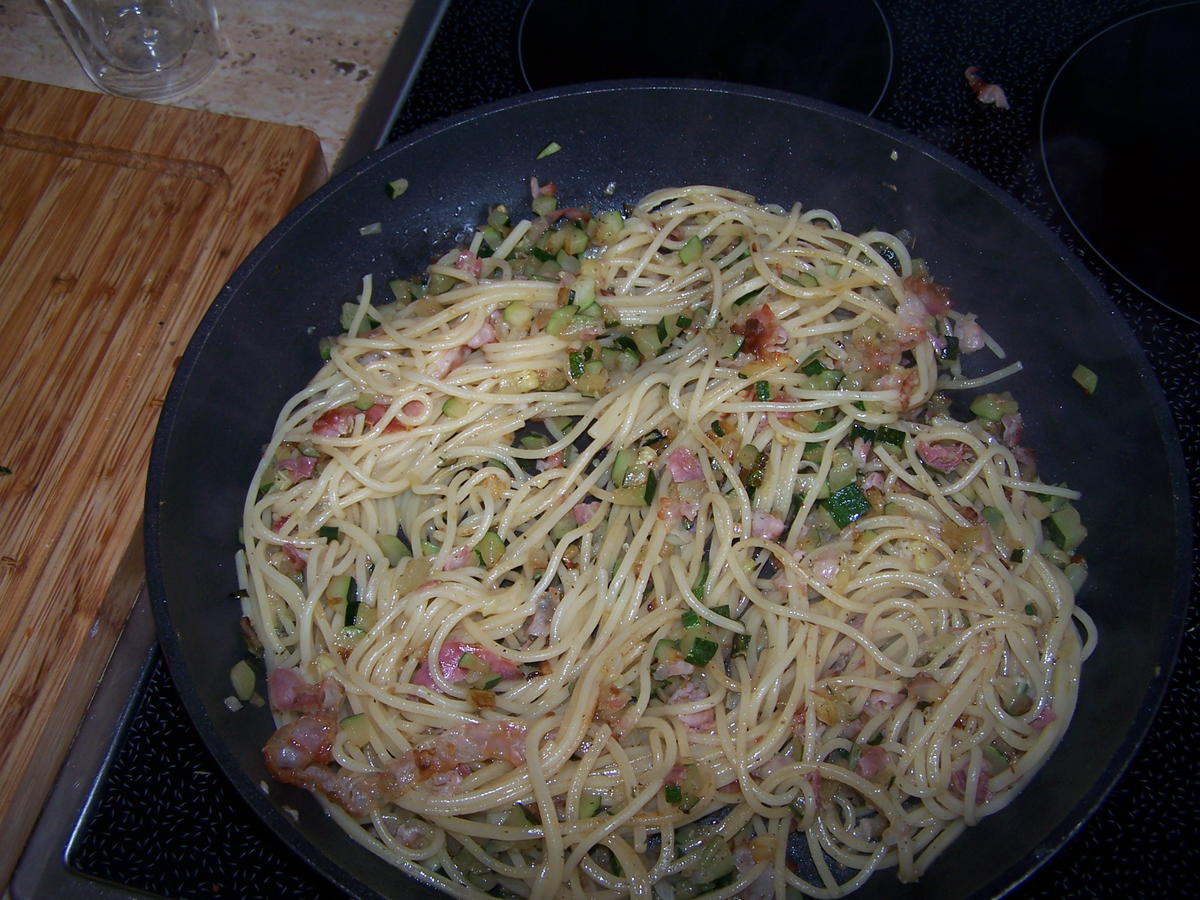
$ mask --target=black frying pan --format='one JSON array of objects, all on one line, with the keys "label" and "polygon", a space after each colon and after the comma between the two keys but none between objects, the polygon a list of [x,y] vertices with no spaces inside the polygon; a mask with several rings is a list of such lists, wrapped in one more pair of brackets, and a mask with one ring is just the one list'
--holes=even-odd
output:
[{"label": "black frying pan", "polygon": [[[1100,626],[1100,647],[1084,670],[1077,716],[1055,755],[1023,795],[962,837],[917,886],[900,887],[890,872],[875,877],[857,897],[990,897],[1011,888],[1056,850],[1094,809],[1123,770],[1151,721],[1175,658],[1190,581],[1190,520],[1182,460],[1166,405],[1142,353],[1113,305],[1072,255],[1024,209],[964,167],[924,144],[855,114],[775,92],[700,83],[626,82],[544,92],[468,113],[386,148],[343,173],[292,213],[243,263],[205,317],[180,365],[161,417],[149,475],[146,519],[148,576],[162,645],[185,704],[216,759],[251,806],[297,851],[342,888],[359,895],[432,896],[348,838],[303,791],[269,782],[259,749],[274,728],[266,709],[224,710],[231,664],[243,657],[233,560],[243,495],[279,408],[318,369],[317,337],[336,332],[340,304],[356,295],[362,274],[373,272],[378,282],[415,272],[499,202],[526,209],[529,176],[555,181],[570,204],[613,205],[666,185],[703,182],[744,189],[764,201],[830,208],[849,230],[908,228],[961,309],[977,312],[991,333],[1026,367],[1005,385],[1019,396],[1044,476],[1083,489],[1091,575],[1080,600]],[[1077,362],[1099,373],[1099,391],[1089,398],[1070,379]],[[383,186],[401,176],[411,182],[407,194],[391,201]],[[534,158],[553,139],[564,149],[540,161]],[[379,221],[383,234],[362,237],[359,227]]]}]

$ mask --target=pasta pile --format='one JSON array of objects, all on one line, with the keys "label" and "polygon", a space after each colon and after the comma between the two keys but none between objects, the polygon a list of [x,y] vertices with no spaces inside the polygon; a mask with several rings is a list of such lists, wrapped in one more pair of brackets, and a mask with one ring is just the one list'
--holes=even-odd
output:
[{"label": "pasta pile", "polygon": [[880,868],[915,880],[963,829],[1006,805],[1045,760],[1071,717],[1080,666],[1095,638],[1089,618],[1073,604],[1085,571],[1074,491],[1039,481],[1013,397],[980,390],[1020,367],[1014,363],[977,379],[962,374],[966,353],[1004,353],[892,233],[848,234],[829,210],[768,207],[734,190],[702,186],[657,191],[626,212],[559,209],[553,187],[533,184],[533,217],[515,222],[498,206],[472,238],[386,297],[367,279],[318,375],[284,407],[245,503],[243,570],[247,630],[261,644],[279,728],[263,752],[275,778],[313,790],[353,836],[409,874],[456,897],[834,897],[854,889]]}]

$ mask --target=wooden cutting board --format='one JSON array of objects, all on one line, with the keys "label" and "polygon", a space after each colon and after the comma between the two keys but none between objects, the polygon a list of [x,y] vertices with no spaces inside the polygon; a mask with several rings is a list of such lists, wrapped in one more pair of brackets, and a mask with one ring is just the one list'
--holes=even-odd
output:
[{"label": "wooden cutting board", "polygon": [[142,571],[141,522],[145,475],[155,424],[175,366],[200,318],[238,263],[286,212],[326,178],[318,138],[301,129],[0,78],[0,467],[0,684],[0,733],[5,745],[0,774],[0,887],[3,891],[133,602]]}]

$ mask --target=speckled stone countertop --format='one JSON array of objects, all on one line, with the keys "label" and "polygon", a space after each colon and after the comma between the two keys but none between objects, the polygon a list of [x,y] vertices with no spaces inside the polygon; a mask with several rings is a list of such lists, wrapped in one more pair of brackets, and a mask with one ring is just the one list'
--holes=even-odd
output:
[{"label": "speckled stone countertop", "polygon": [[[335,4],[322,0],[217,0],[223,51],[215,71],[190,92],[167,102],[173,105],[304,127],[319,135],[327,164],[335,169],[347,137],[410,10],[414,0],[344,0]],[[0,75],[93,91],[98,90],[83,72],[40,0],[0,0]]]}]

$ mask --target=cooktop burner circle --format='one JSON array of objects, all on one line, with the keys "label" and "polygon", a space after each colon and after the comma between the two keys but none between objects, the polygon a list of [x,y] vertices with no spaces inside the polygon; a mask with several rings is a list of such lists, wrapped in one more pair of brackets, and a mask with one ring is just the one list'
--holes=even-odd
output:
[{"label": "cooktop burner circle", "polygon": [[[773,0],[736,4],[698,4],[693,0],[577,0],[568,4],[551,0],[531,0],[522,17],[518,46],[522,75],[531,90],[589,81],[623,78],[701,78],[783,90],[872,114],[883,98],[891,75],[893,51],[890,27],[876,0],[842,0],[837,4],[810,0]],[[582,34],[583,41],[564,41],[564,36]],[[586,52],[571,49],[586,43]]]},{"label": "cooktop burner circle", "polygon": [[1122,20],[1093,36],[1069,56],[1052,81],[1042,109],[1041,148],[1044,166],[1056,198],[1072,224],[1089,246],[1125,280],[1152,298],[1185,317],[1200,322],[1200,299],[1184,280],[1184,255],[1192,251],[1187,245],[1178,246],[1166,236],[1184,223],[1188,207],[1182,199],[1195,173],[1196,146],[1200,146],[1200,117],[1196,116],[1195,92],[1200,74],[1200,60],[1193,45],[1200,32],[1200,3],[1190,2],[1147,11]]}]

